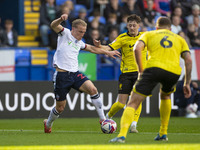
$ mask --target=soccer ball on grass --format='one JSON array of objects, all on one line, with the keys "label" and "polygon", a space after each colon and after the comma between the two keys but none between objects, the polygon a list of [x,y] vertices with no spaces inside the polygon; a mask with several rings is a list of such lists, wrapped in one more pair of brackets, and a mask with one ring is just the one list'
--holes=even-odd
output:
[{"label": "soccer ball on grass", "polygon": [[101,129],[103,133],[110,134],[114,133],[117,129],[117,124],[114,120],[110,119],[107,119],[103,121],[101,125]]},{"label": "soccer ball on grass", "polygon": [[189,113],[196,113],[197,111],[198,106],[195,102],[194,104],[189,104],[186,108],[186,112]]}]

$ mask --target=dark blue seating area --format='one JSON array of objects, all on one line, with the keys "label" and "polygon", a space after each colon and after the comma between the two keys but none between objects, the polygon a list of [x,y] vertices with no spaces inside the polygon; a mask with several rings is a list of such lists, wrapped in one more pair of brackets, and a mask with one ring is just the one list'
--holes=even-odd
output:
[{"label": "dark blue seating area", "polygon": [[[49,63],[44,65],[45,64],[39,64],[35,65],[32,60],[34,59],[31,55],[31,50],[36,49],[36,48],[23,48],[25,49],[20,48],[16,48],[15,53],[15,80],[18,81],[25,81],[32,80],[30,81],[47,80],[51,80],[51,78],[52,77],[48,76],[49,72],[49,68],[48,70],[50,64]],[[48,55],[48,59],[53,59],[49,57],[53,55]],[[44,50],[44,48],[37,48],[38,50],[39,51],[40,49]],[[51,53],[48,49],[45,50]],[[52,71],[52,69],[54,68],[50,67]]]},{"label": "dark blue seating area", "polygon": [[87,8],[83,5],[79,4],[75,4],[77,5],[74,5],[75,16],[78,17],[79,11],[81,9],[83,9],[87,10]]},{"label": "dark blue seating area", "polygon": [[[52,81],[53,75],[55,70],[52,66],[53,62],[53,55],[56,52],[45,48],[41,48],[37,47],[39,48],[4,48],[1,50],[15,50],[15,80],[18,81]],[[121,75],[120,66],[120,60],[116,60],[108,57],[105,57],[105,55],[94,55],[96,56],[94,60],[92,60],[92,62],[96,61],[94,66],[90,67],[88,67],[89,70],[93,69],[96,73],[96,76],[94,80],[118,80],[120,73]],[[89,66],[87,64],[91,63],[91,61],[91,60],[85,61],[84,62],[80,60],[79,63],[81,63],[85,65],[85,66]],[[81,51],[80,54],[83,58],[85,58],[86,54],[90,52]],[[109,61],[109,63],[102,62],[102,56],[104,61],[104,59],[110,60]],[[199,53],[195,52],[198,59],[199,55]],[[199,48],[194,49],[199,51]],[[87,75],[85,71],[83,73]]]},{"label": "dark blue seating area", "polygon": [[63,3],[67,0],[56,0],[56,5],[61,6],[59,5],[65,4]]},{"label": "dark blue seating area", "polygon": [[[53,56],[55,52],[44,48],[14,48],[15,52],[15,80],[18,81],[45,81],[43,80],[51,81],[55,70],[52,66],[53,60]],[[101,61],[100,57],[104,57],[104,55],[96,55],[96,80],[118,80],[118,78],[120,74],[120,64],[114,60],[106,57],[106,59],[110,59],[111,63],[112,64],[101,63]],[[42,59],[41,59],[40,54],[43,56],[43,54],[41,54],[41,51],[46,51],[48,56],[46,59],[47,59],[48,63],[44,65],[44,60]],[[38,61],[36,60],[36,65],[34,60],[32,59],[37,59],[36,56],[38,56],[39,57]],[[87,52],[80,52],[83,53],[89,53]],[[40,65],[40,60],[43,60],[42,61]],[[38,55],[37,53],[38,50]]]},{"label": "dark blue seating area", "polygon": [[105,59],[110,59],[110,60],[112,63],[113,64],[101,63],[100,56],[106,57],[103,55],[97,55],[97,80],[118,80],[119,76],[121,73],[120,68],[120,64],[115,60],[108,58]]},{"label": "dark blue seating area", "polygon": [[17,49],[15,52],[15,58],[16,66],[29,66],[30,64],[29,65],[30,61],[30,52],[27,50],[21,49]]},{"label": "dark blue seating area", "polygon": [[[81,8],[85,8],[86,9],[88,14],[92,13],[94,9],[94,0],[90,0],[90,7],[88,8],[85,7],[87,6],[80,4],[78,4],[76,0],[71,0],[74,4],[74,9],[76,18],[78,15],[78,13]],[[67,0],[56,0],[56,5],[59,6],[64,4]]]}]

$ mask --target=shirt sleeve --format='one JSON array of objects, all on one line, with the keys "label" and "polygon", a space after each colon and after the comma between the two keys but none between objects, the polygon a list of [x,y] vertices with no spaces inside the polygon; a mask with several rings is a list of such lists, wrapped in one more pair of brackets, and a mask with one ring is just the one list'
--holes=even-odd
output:
[{"label": "shirt sleeve", "polygon": [[88,46],[82,41],[81,41],[81,45],[80,49],[84,49]]},{"label": "shirt sleeve", "polygon": [[190,51],[189,48],[189,47],[185,40],[183,38],[182,40],[182,49],[181,53],[185,52],[186,51]]},{"label": "shirt sleeve", "polygon": [[138,40],[144,42],[145,46],[147,45],[147,36],[148,36],[147,32],[143,34],[142,34]]},{"label": "shirt sleeve", "polygon": [[122,46],[121,41],[119,37],[117,37],[113,42],[108,45],[110,47],[114,50],[120,49]]},{"label": "shirt sleeve", "polygon": [[63,36],[66,35],[66,37],[69,37],[68,34],[69,36],[70,30],[66,28],[64,28],[58,33],[59,36]]},{"label": "shirt sleeve", "polygon": [[56,34],[61,35],[63,34],[64,28],[59,32]]}]

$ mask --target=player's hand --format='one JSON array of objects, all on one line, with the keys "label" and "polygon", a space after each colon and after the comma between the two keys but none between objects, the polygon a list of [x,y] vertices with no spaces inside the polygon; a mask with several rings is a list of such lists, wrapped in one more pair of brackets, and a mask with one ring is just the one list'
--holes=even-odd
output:
[{"label": "player's hand", "polygon": [[93,42],[94,46],[99,47],[101,47],[101,42],[102,41],[93,39]]},{"label": "player's hand", "polygon": [[115,50],[116,51],[108,51],[107,55],[110,57],[111,57],[115,59],[116,59],[116,56],[120,58],[121,58],[121,56],[120,52],[119,52]]},{"label": "player's hand", "polygon": [[68,14],[62,14],[64,15],[60,15],[62,16],[60,17],[62,21],[64,21],[68,19]]},{"label": "player's hand", "polygon": [[189,84],[185,84],[183,87],[183,90],[185,98],[189,98],[191,96],[191,92],[190,85]]}]

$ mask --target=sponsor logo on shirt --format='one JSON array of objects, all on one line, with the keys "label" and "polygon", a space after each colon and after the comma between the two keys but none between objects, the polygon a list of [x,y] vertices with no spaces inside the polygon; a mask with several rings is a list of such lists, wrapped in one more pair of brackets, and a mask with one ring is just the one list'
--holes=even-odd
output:
[{"label": "sponsor logo on shirt", "polygon": [[69,45],[77,50],[79,50],[79,48],[76,44],[71,41],[68,42],[68,47]]}]

